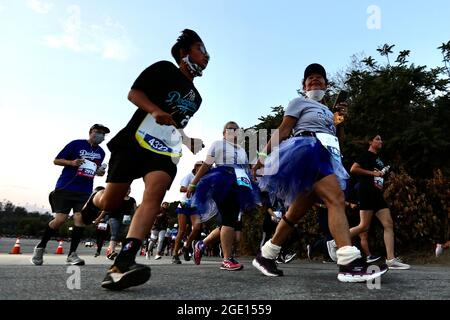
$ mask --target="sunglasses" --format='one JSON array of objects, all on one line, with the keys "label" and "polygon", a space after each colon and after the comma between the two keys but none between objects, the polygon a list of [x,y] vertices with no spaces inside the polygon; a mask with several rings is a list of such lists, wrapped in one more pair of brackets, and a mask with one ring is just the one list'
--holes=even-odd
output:
[{"label": "sunglasses", "polygon": [[204,45],[202,44],[201,43],[198,47],[199,51],[209,60],[210,60],[210,57]]}]

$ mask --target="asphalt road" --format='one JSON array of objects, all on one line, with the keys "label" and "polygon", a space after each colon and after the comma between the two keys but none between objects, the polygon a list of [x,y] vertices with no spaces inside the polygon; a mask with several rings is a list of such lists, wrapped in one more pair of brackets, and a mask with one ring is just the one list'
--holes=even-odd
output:
[{"label": "asphalt road", "polygon": [[0,300],[88,300],[92,299],[101,300],[139,299],[164,300],[300,300],[320,299],[355,300],[361,299],[392,300],[415,299],[421,300],[450,299],[450,267],[443,265],[413,265],[409,271],[391,270],[383,276],[380,285],[372,284],[371,290],[366,283],[353,284],[341,283],[336,279],[337,265],[323,264],[318,261],[313,262],[302,260],[297,260],[281,266],[285,273],[284,277],[272,278],[263,276],[251,264],[252,257],[238,257],[245,267],[242,271],[234,272],[219,270],[220,258],[205,258],[200,266],[196,266],[192,261],[177,265],[172,265],[170,257],[164,257],[160,261],[139,256],[136,261],[151,266],[152,275],[149,282],[141,286],[128,289],[122,292],[111,292],[101,288],[100,284],[111,261],[107,260],[104,255],[94,258],[95,248],[87,248],[80,244],[79,255],[87,261],[85,266],[73,268],[64,264],[69,244],[64,242],[64,255],[54,255],[57,245],[55,241],[49,242],[43,266],[34,266],[29,262],[36,240],[21,240],[21,254],[8,254],[16,239],[1,238],[0,243]]}]

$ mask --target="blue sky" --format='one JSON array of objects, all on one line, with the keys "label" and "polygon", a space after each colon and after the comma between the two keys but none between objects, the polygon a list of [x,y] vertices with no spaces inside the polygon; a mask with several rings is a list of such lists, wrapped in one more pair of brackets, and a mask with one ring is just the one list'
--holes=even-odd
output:
[{"label": "blue sky", "polygon": [[[104,123],[112,132],[107,141],[127,123],[136,108],[126,98],[131,85],[140,72],[150,64],[163,59],[171,61],[170,49],[182,29],[191,28],[200,34],[212,58],[202,78],[196,78],[195,83],[203,98],[203,104],[186,129],[187,134],[204,138],[207,145],[220,138],[223,124],[233,119],[245,128],[257,123],[257,118],[268,114],[272,106],[285,105],[296,96],[304,69],[309,63],[318,62],[324,65],[330,75],[346,68],[353,54],[363,53],[378,58],[377,47],[386,43],[395,45],[395,53],[407,49],[411,50],[410,61],[422,65],[433,66],[442,65],[439,45],[450,40],[450,3],[446,1],[424,1],[417,3],[406,1],[351,0],[314,2],[310,1],[194,0],[189,1],[117,0],[0,0],[0,132],[2,151],[0,162],[0,201],[7,199],[18,205],[35,206],[44,210],[49,209],[47,198],[62,170],[51,162],[68,141],[88,137],[89,127],[95,123]],[[173,201],[179,198],[179,181],[190,169],[195,160],[204,158],[206,152],[194,157],[186,149],[177,176],[165,200]],[[132,194],[140,203],[143,187],[141,180],[132,185]],[[95,185],[105,184],[105,178],[96,178]],[[374,5],[380,19],[373,21]],[[367,22],[379,22],[369,28]]]}]

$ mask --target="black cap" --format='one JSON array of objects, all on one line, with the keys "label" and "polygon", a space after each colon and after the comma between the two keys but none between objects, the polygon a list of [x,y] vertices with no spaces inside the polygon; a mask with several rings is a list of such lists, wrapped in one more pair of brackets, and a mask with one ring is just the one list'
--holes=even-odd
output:
[{"label": "black cap", "polygon": [[306,67],[305,71],[304,72],[304,77],[303,82],[305,82],[308,77],[312,74],[316,74],[314,73],[321,75],[325,80],[327,84],[328,82],[328,78],[327,80],[326,72],[323,66],[317,63],[313,63]]},{"label": "black cap", "polygon": [[106,133],[110,133],[110,129],[105,126],[101,124],[94,124],[90,129],[90,131],[94,129],[101,130],[105,132]]}]

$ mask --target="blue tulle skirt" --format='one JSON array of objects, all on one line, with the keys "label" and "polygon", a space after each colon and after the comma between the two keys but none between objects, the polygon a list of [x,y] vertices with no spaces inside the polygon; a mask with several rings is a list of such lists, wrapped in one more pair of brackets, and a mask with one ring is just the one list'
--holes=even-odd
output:
[{"label": "blue tulle skirt", "polygon": [[180,203],[179,207],[176,208],[176,213],[178,214],[182,214],[187,216],[196,215],[197,213],[197,208],[193,207],[191,204],[191,200],[189,199],[184,203]]},{"label": "blue tulle skirt", "polygon": [[266,159],[264,165],[263,176],[259,181],[259,186],[261,190],[268,191],[272,199],[276,197],[282,200],[285,206],[289,206],[295,199],[299,193],[304,193],[312,190],[313,184],[322,178],[332,174],[336,175],[343,191],[345,190],[347,181],[350,177],[342,164],[341,159],[333,157],[325,147],[314,137],[293,137],[282,142],[279,147],[273,149],[271,153]]},{"label": "blue tulle skirt", "polygon": [[[195,206],[200,217],[201,222],[207,221],[218,213],[221,205],[231,192],[233,197],[239,202],[240,211],[245,211],[253,208],[260,203],[259,191],[260,192],[258,185],[252,181],[252,189],[237,185],[236,175],[233,168],[224,166],[219,166],[208,171],[201,179],[197,185],[196,190],[192,199],[192,205]],[[221,214],[228,214],[226,213],[219,213]]]}]

